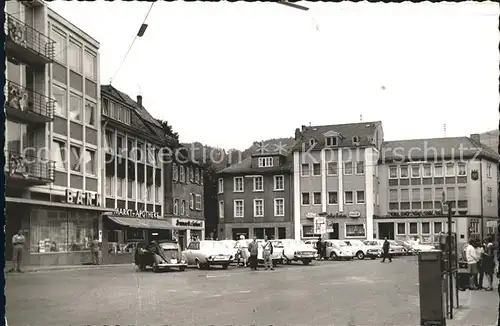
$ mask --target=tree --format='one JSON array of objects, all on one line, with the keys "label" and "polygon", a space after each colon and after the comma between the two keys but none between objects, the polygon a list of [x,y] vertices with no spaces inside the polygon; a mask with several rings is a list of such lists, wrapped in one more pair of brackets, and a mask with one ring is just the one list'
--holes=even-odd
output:
[{"label": "tree", "polygon": [[179,141],[179,137],[178,133],[173,131],[173,127],[170,125],[169,125],[168,121],[160,119],[156,119],[160,125],[161,125],[163,130],[165,133],[166,134],[173,137],[178,141]]}]

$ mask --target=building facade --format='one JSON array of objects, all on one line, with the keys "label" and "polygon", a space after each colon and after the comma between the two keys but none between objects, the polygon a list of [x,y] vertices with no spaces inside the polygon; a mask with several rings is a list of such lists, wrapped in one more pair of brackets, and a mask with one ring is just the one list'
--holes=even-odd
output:
[{"label": "building facade", "polygon": [[[27,252],[25,263],[37,265],[76,264],[90,262],[90,243],[98,234],[100,227],[99,217],[102,210],[99,172],[101,168],[98,146],[100,140],[99,89],[99,43],[49,8],[41,1],[22,2],[10,1],[6,3],[6,52],[7,56],[6,147],[6,235],[9,239],[20,228],[27,238]],[[11,255],[10,241],[7,241],[7,261]]]},{"label": "building facade", "polygon": [[367,122],[350,124],[319,126],[303,126],[295,132],[296,143],[293,150],[293,171],[294,181],[293,185],[294,201],[294,234],[296,239],[305,239],[319,237],[334,239],[371,239],[373,235],[373,216],[378,210],[378,176],[376,167],[379,153],[383,140],[383,130],[380,122]]},{"label": "building facade", "polygon": [[254,155],[224,169],[217,174],[218,184],[219,239],[238,239],[242,234],[246,239],[254,237],[262,239],[266,235],[271,238],[282,239],[294,237],[293,220],[292,192],[293,182],[291,156],[269,153]]},{"label": "building facade", "polygon": [[447,216],[442,211],[442,201],[451,201],[453,214],[452,231],[457,233],[457,241],[464,244],[472,237],[480,237],[493,232],[498,218],[498,165],[499,155],[486,146],[481,146],[478,135],[469,137],[409,140],[385,142],[380,159],[379,173],[380,179],[380,210],[375,219],[375,231],[378,238],[401,239],[419,238],[424,243],[437,243],[439,233],[448,231]]}]

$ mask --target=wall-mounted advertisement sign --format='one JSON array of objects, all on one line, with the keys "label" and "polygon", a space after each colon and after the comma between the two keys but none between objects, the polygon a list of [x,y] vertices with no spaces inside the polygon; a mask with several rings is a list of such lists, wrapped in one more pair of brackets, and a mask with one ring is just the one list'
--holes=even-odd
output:
[{"label": "wall-mounted advertisement sign", "polygon": [[93,206],[100,207],[101,205],[101,199],[99,194],[95,192],[87,191],[76,190],[66,189],[66,202],[70,204],[81,205]]},{"label": "wall-mounted advertisement sign", "polygon": [[153,219],[157,219],[161,216],[159,212],[153,212],[140,210],[136,210],[121,208],[115,210],[115,215],[125,217],[136,218]]}]

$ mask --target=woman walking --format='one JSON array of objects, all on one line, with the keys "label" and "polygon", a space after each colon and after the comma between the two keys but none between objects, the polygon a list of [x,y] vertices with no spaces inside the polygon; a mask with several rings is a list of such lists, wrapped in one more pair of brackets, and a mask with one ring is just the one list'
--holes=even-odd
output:
[{"label": "woman walking", "polygon": [[250,255],[248,250],[248,246],[244,236],[242,235],[241,234],[240,239],[238,242],[238,246],[240,259],[238,262],[238,266],[240,266],[241,261],[243,263],[243,267],[247,267],[248,263],[248,260]]},{"label": "woman walking", "polygon": [[485,239],[484,244],[484,250],[482,262],[482,271],[486,276],[488,284],[485,290],[488,291],[493,291],[493,275],[495,267],[494,257],[493,238],[490,236]]}]

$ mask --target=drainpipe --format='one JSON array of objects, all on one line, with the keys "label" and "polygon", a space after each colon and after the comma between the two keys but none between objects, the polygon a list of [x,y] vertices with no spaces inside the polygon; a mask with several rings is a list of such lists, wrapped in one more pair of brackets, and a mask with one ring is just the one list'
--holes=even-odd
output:
[{"label": "drainpipe", "polygon": [[484,218],[483,213],[484,215],[484,209],[483,205],[484,201],[483,194],[483,178],[482,159],[480,162],[480,180],[481,186],[480,190],[481,206],[481,219],[480,226],[481,224],[480,235],[480,239],[483,239],[483,232],[484,222]]}]

